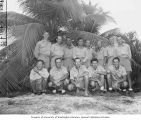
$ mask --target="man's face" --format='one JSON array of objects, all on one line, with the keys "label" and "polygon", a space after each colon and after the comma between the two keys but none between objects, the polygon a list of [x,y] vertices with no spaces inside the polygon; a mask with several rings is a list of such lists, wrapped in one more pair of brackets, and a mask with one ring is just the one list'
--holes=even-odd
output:
[{"label": "man's face", "polygon": [[57,38],[57,43],[60,44],[62,43],[62,38],[63,37],[59,36]]},{"label": "man's face", "polygon": [[40,61],[39,61],[36,66],[37,66],[37,69],[40,70],[43,68],[43,63]]},{"label": "man's face", "polygon": [[78,46],[83,46],[83,39],[80,39],[78,42]]},{"label": "man's face", "polygon": [[123,39],[120,37],[118,37],[118,44],[121,45],[123,44]]},{"label": "man's face", "polygon": [[95,70],[97,68],[98,64],[98,62],[96,61],[94,61],[92,62],[92,66]]},{"label": "man's face", "polygon": [[114,41],[116,41],[116,37],[114,36],[109,39],[110,40],[110,44],[113,45],[114,45]]},{"label": "man's face", "polygon": [[81,60],[80,59],[76,59],[75,62],[76,67],[78,67],[78,69],[81,65]]},{"label": "man's face", "polygon": [[57,68],[61,68],[62,62],[62,60],[61,59],[57,59],[56,62],[56,66]]},{"label": "man's face", "polygon": [[49,33],[47,32],[46,31],[43,35],[45,40],[46,38],[48,41]]},{"label": "man's face", "polygon": [[98,41],[97,44],[98,47],[102,47],[102,45],[101,41]]},{"label": "man's face", "polygon": [[67,45],[71,45],[72,43],[71,39],[69,38],[67,38]]},{"label": "man's face", "polygon": [[113,62],[113,64],[115,67],[116,68],[120,67],[119,66],[119,62],[116,58]]},{"label": "man's face", "polygon": [[86,47],[90,47],[91,43],[88,39],[86,42]]}]

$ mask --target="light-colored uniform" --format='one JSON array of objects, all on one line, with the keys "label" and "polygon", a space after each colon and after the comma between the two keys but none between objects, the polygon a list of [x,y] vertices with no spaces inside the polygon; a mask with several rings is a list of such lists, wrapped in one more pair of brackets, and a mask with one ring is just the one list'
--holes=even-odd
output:
[{"label": "light-colored uniform", "polygon": [[34,52],[35,57],[39,60],[40,59],[44,61],[45,63],[45,68],[47,68],[47,70],[50,66],[50,60],[51,46],[51,42],[49,42],[46,40],[43,40],[39,41],[36,45]]},{"label": "light-colored uniform", "polygon": [[70,70],[74,65],[72,64],[74,63],[73,58],[73,50],[74,46],[73,45],[69,47],[67,46],[64,47],[64,62],[63,60],[64,65],[67,69],[69,72]]},{"label": "light-colored uniform", "polygon": [[50,71],[50,76],[55,80],[53,81],[52,81],[55,85],[59,85],[63,82],[60,81],[60,77],[61,79],[64,75],[68,74],[66,67],[62,66],[61,67],[59,70],[55,65]]},{"label": "light-colored uniform", "polygon": [[84,78],[87,74],[88,76],[88,71],[86,67],[84,66],[86,65],[81,65],[79,69],[77,69],[75,65],[70,71],[70,79],[73,80],[74,80],[76,86],[82,88],[84,88]]},{"label": "light-colored uniform", "polygon": [[45,89],[46,83],[47,83],[47,79],[49,76],[49,74],[46,68],[41,69],[43,70],[39,70],[39,73],[35,72],[34,69],[31,70],[30,75],[30,81],[33,91],[33,92],[40,91],[44,89]]},{"label": "light-colored uniform", "polygon": [[84,61],[85,61],[85,66],[88,68],[90,66],[92,58],[93,58],[93,54],[96,54],[93,48],[86,48],[86,57]]},{"label": "light-colored uniform", "polygon": [[100,65],[103,66],[104,64],[104,57],[107,56],[107,48],[102,47],[100,50],[96,51],[96,56]]},{"label": "light-colored uniform", "polygon": [[120,64],[124,66],[127,72],[128,71],[132,71],[131,64],[130,60],[132,55],[131,54],[130,46],[128,44],[124,43],[123,45],[117,47],[117,55],[120,59]]},{"label": "light-colored uniform", "polygon": [[[112,84],[113,88],[117,88],[117,84],[118,86],[117,82],[122,80],[124,75],[125,77],[127,75],[126,70],[123,66],[121,66],[120,64],[119,69],[117,69],[112,65],[108,67],[108,70],[110,70],[110,72],[112,80]],[[126,80],[125,79],[125,81],[126,81]]]},{"label": "light-colored uniform", "polygon": [[85,47],[82,48],[78,47],[74,47],[73,52],[73,58],[76,59],[74,58],[79,58],[83,61],[81,62],[86,62],[82,60],[86,59],[86,57],[87,51]]},{"label": "light-colored uniform", "polygon": [[51,50],[52,59],[51,60],[51,67],[54,67],[55,65],[55,59],[58,58],[63,57],[64,53],[64,46],[62,45],[58,45],[60,44],[56,43],[52,45]]},{"label": "light-colored uniform", "polygon": [[117,50],[115,46],[108,46],[107,48],[107,52],[108,62],[108,66],[111,66],[112,64],[112,62],[113,58],[117,56]]},{"label": "light-colored uniform", "polygon": [[97,81],[101,88],[102,85],[103,87],[104,85],[104,80],[103,82],[104,78],[104,75],[99,74],[96,72],[105,72],[105,69],[100,65],[99,64],[95,70],[91,65],[88,69],[89,73],[89,78],[92,78],[93,81]]}]

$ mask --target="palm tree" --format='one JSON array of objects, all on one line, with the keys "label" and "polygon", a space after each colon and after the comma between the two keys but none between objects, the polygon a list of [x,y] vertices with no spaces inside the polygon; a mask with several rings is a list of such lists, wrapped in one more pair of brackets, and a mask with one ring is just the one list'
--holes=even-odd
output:
[{"label": "palm tree", "polygon": [[[53,41],[58,29],[58,26],[66,26],[70,29],[68,34],[74,39],[75,39],[80,36],[84,38],[85,39],[98,40],[100,39],[107,40],[107,39],[92,33],[96,33],[98,32],[97,28],[99,27],[97,26],[102,26],[104,22],[97,23],[100,21],[96,19],[102,19],[104,20],[102,21],[107,21],[104,16],[103,19],[101,15],[106,15],[103,13],[100,15],[101,17],[97,18],[98,14],[93,12],[94,17],[92,17],[92,22],[95,19],[94,23],[89,21],[91,21],[91,20],[86,20],[92,15],[84,16],[84,12],[85,13],[81,4],[79,4],[77,0],[19,0],[20,3],[22,8],[26,15],[17,14],[12,12],[8,13],[8,25],[12,27],[12,31],[11,29],[12,34],[16,36],[17,39],[10,45],[5,48],[1,52],[11,53],[8,56],[7,60],[6,60],[0,64],[0,72],[1,70],[0,77],[0,92],[4,95],[6,95],[7,91],[9,92],[10,91],[19,90],[23,88],[29,87],[29,81],[28,77],[29,73],[33,66],[35,62],[33,51],[37,42],[42,38],[42,35],[44,31],[48,31],[51,35],[51,36],[50,40]],[[82,23],[84,23],[84,22],[88,24],[90,22],[89,26],[90,26],[90,30],[88,26],[83,27]],[[5,16],[2,12],[0,16],[4,22]],[[92,25],[93,27],[92,29],[91,27]]]}]

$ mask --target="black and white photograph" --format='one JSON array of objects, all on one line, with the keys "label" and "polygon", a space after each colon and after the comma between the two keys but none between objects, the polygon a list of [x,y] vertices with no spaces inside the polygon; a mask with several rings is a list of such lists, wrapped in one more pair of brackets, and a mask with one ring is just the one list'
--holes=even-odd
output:
[{"label": "black and white photograph", "polygon": [[34,115],[49,115],[53,116],[60,115],[69,116],[78,115],[80,119],[84,115],[87,119],[91,114],[91,118],[97,115],[102,118],[102,115],[109,117],[113,115],[124,116],[126,115],[133,116],[125,119],[130,119],[134,116],[141,114],[141,13],[140,15],[141,7],[141,0],[0,0],[0,120],[6,120],[1,118],[2,116],[19,115],[33,115],[33,120],[34,120]]}]

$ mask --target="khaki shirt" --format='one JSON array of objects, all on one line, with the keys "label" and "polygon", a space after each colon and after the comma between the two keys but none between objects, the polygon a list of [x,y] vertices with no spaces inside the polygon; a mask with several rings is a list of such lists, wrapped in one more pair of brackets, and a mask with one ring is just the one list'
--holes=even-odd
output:
[{"label": "khaki shirt", "polygon": [[57,83],[61,81],[58,80],[68,73],[67,70],[67,68],[63,66],[62,65],[61,69],[56,68],[56,66],[54,66],[50,71],[50,75],[55,81],[53,82]]},{"label": "khaki shirt", "polygon": [[93,54],[96,54],[94,49],[90,48],[86,48],[86,58],[87,60],[91,60],[93,58]]},{"label": "khaki shirt", "polygon": [[64,48],[64,58],[73,58],[73,52],[74,46],[72,45],[69,49],[66,45]]},{"label": "khaki shirt", "polygon": [[108,46],[107,49],[107,56],[110,57],[116,57],[117,55],[117,50],[115,46]]},{"label": "khaki shirt", "polygon": [[78,70],[75,66],[70,70],[70,79],[74,80],[79,78],[80,77],[84,76],[86,71],[87,72],[88,72],[87,68],[83,65],[82,64]]},{"label": "khaki shirt", "polygon": [[128,44],[124,43],[123,45],[117,47],[117,55],[120,57],[127,57],[131,58],[132,57],[130,47]]},{"label": "khaki shirt", "polygon": [[118,80],[122,79],[122,77],[127,75],[126,70],[123,66],[121,66],[120,64],[119,69],[117,69],[112,65],[110,66],[109,66],[108,70],[110,70],[112,77],[113,75],[114,80]]},{"label": "khaki shirt", "polygon": [[82,48],[76,47],[73,49],[73,56],[74,60],[76,58],[81,58],[85,59],[86,57],[87,51],[85,47]]},{"label": "khaki shirt", "polygon": [[39,70],[39,75],[38,73],[34,71],[34,69],[31,70],[30,75],[30,80],[33,81],[39,79],[41,79],[43,77],[44,78],[48,78],[49,77],[49,73],[48,73],[47,69],[43,68],[42,70]]},{"label": "khaki shirt", "polygon": [[100,74],[97,74],[97,72],[105,72],[105,69],[100,65],[99,64],[95,70],[91,65],[88,69],[89,75],[89,77],[99,78]]},{"label": "khaki shirt", "polygon": [[52,45],[51,50],[52,56],[61,56],[61,58],[64,54],[64,46],[62,45],[58,45],[60,44],[56,43]]},{"label": "khaki shirt", "polygon": [[104,59],[105,56],[107,56],[107,48],[103,48],[103,46],[98,52],[97,50],[96,54],[98,61],[100,59]]},{"label": "khaki shirt", "polygon": [[50,56],[51,48],[51,43],[45,40],[41,40],[43,41],[39,41],[36,45],[34,52],[35,57],[38,58],[39,58],[40,55],[43,55]]}]

